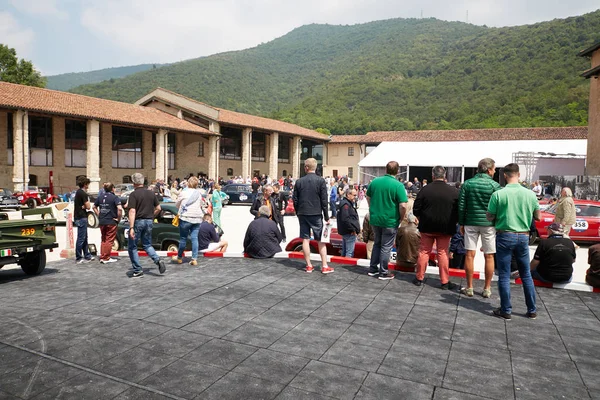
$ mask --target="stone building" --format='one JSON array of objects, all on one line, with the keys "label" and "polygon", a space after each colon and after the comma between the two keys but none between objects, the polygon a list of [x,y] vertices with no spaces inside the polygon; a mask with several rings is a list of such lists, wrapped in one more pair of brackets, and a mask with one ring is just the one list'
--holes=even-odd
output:
[{"label": "stone building", "polygon": [[587,151],[587,175],[600,175],[600,82],[599,78],[600,72],[600,41],[588,48],[581,51],[578,56],[587,57],[591,58],[591,68],[585,71],[581,76],[590,79],[589,112],[588,121],[589,131]]},{"label": "stone building", "polygon": [[212,178],[219,176],[266,174],[273,176],[287,174],[299,176],[301,172],[300,164],[303,159],[314,157],[321,160],[328,137],[320,133],[291,124],[212,107],[163,89],[157,89],[134,104],[125,103],[51,90],[0,82],[0,143],[5,143],[7,149],[0,152],[0,186],[19,190],[28,185],[49,186],[49,171],[53,171],[53,186],[58,194],[74,189],[78,175],[86,175],[91,179],[90,191],[97,192],[100,181],[127,182],[133,172],[142,172],[149,180],[166,179],[170,175],[182,177],[190,173],[203,173]]}]

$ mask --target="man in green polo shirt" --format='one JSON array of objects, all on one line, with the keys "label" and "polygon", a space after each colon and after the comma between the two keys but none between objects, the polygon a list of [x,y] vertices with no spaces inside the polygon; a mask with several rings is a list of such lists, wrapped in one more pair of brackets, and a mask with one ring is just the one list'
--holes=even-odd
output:
[{"label": "man in green polo shirt", "polygon": [[512,163],[504,166],[504,175],[507,183],[504,189],[493,193],[490,199],[487,212],[488,220],[494,221],[496,232],[496,267],[499,276],[498,287],[501,303],[501,307],[493,311],[494,315],[510,321],[512,311],[510,285],[510,268],[512,257],[516,259],[523,288],[527,307],[526,317],[533,319],[537,317],[535,291],[530,271],[529,242],[529,232],[532,219],[540,220],[539,204],[534,192],[524,187],[519,184],[519,168],[517,164]]},{"label": "man in green polo shirt", "polygon": [[398,227],[406,212],[406,206],[408,199],[404,185],[396,179],[399,168],[398,162],[394,161],[390,161],[386,166],[386,175],[373,180],[368,187],[367,194],[367,201],[369,205],[370,223],[375,236],[373,249],[370,262],[370,269],[367,275],[377,277],[381,280],[386,280],[393,279],[393,275],[389,273],[388,268],[390,253],[396,237]]}]

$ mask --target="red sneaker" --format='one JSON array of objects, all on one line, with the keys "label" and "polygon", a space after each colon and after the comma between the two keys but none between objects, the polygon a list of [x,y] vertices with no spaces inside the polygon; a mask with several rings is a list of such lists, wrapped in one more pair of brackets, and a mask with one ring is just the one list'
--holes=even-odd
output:
[{"label": "red sneaker", "polygon": [[307,266],[306,265],[305,270],[308,273],[312,273],[314,269],[314,267],[312,266]]},{"label": "red sneaker", "polygon": [[322,273],[325,274],[333,273],[334,272],[334,268],[330,267],[322,267],[321,270]]}]

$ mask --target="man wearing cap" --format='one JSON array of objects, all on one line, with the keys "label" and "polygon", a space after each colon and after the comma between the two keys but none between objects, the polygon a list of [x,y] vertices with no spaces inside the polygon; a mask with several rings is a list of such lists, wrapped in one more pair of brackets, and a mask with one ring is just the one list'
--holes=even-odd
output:
[{"label": "man wearing cap", "polygon": [[532,277],[543,282],[556,283],[567,283],[571,281],[573,272],[573,264],[576,258],[576,253],[574,243],[568,238],[564,236],[564,227],[558,223],[553,223],[548,226],[548,238],[541,240],[538,246],[533,259],[530,265]]}]

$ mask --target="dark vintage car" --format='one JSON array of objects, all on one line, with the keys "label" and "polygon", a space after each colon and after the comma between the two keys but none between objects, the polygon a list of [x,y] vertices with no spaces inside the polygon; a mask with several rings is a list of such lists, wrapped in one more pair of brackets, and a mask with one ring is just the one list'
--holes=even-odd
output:
[{"label": "dark vintage car", "polygon": [[0,188],[0,209],[4,210],[9,209],[20,210],[21,205],[18,199],[11,190],[4,188]]},{"label": "dark vintage car", "polygon": [[[156,250],[177,251],[179,243],[179,228],[172,225],[173,218],[177,214],[178,210],[173,203],[161,203],[161,211],[159,215],[155,220],[152,230],[152,245]],[[117,231],[116,240],[113,246],[113,250],[127,249],[127,244],[129,232],[129,221],[125,218],[118,224]],[[188,240],[186,250],[191,250],[191,242]],[[141,242],[139,242],[137,247],[141,249]]]},{"label": "dark vintage car", "polygon": [[224,193],[229,196],[228,204],[240,203],[251,204],[253,196],[252,195],[252,190],[250,184],[229,184],[224,186],[221,190]]}]

